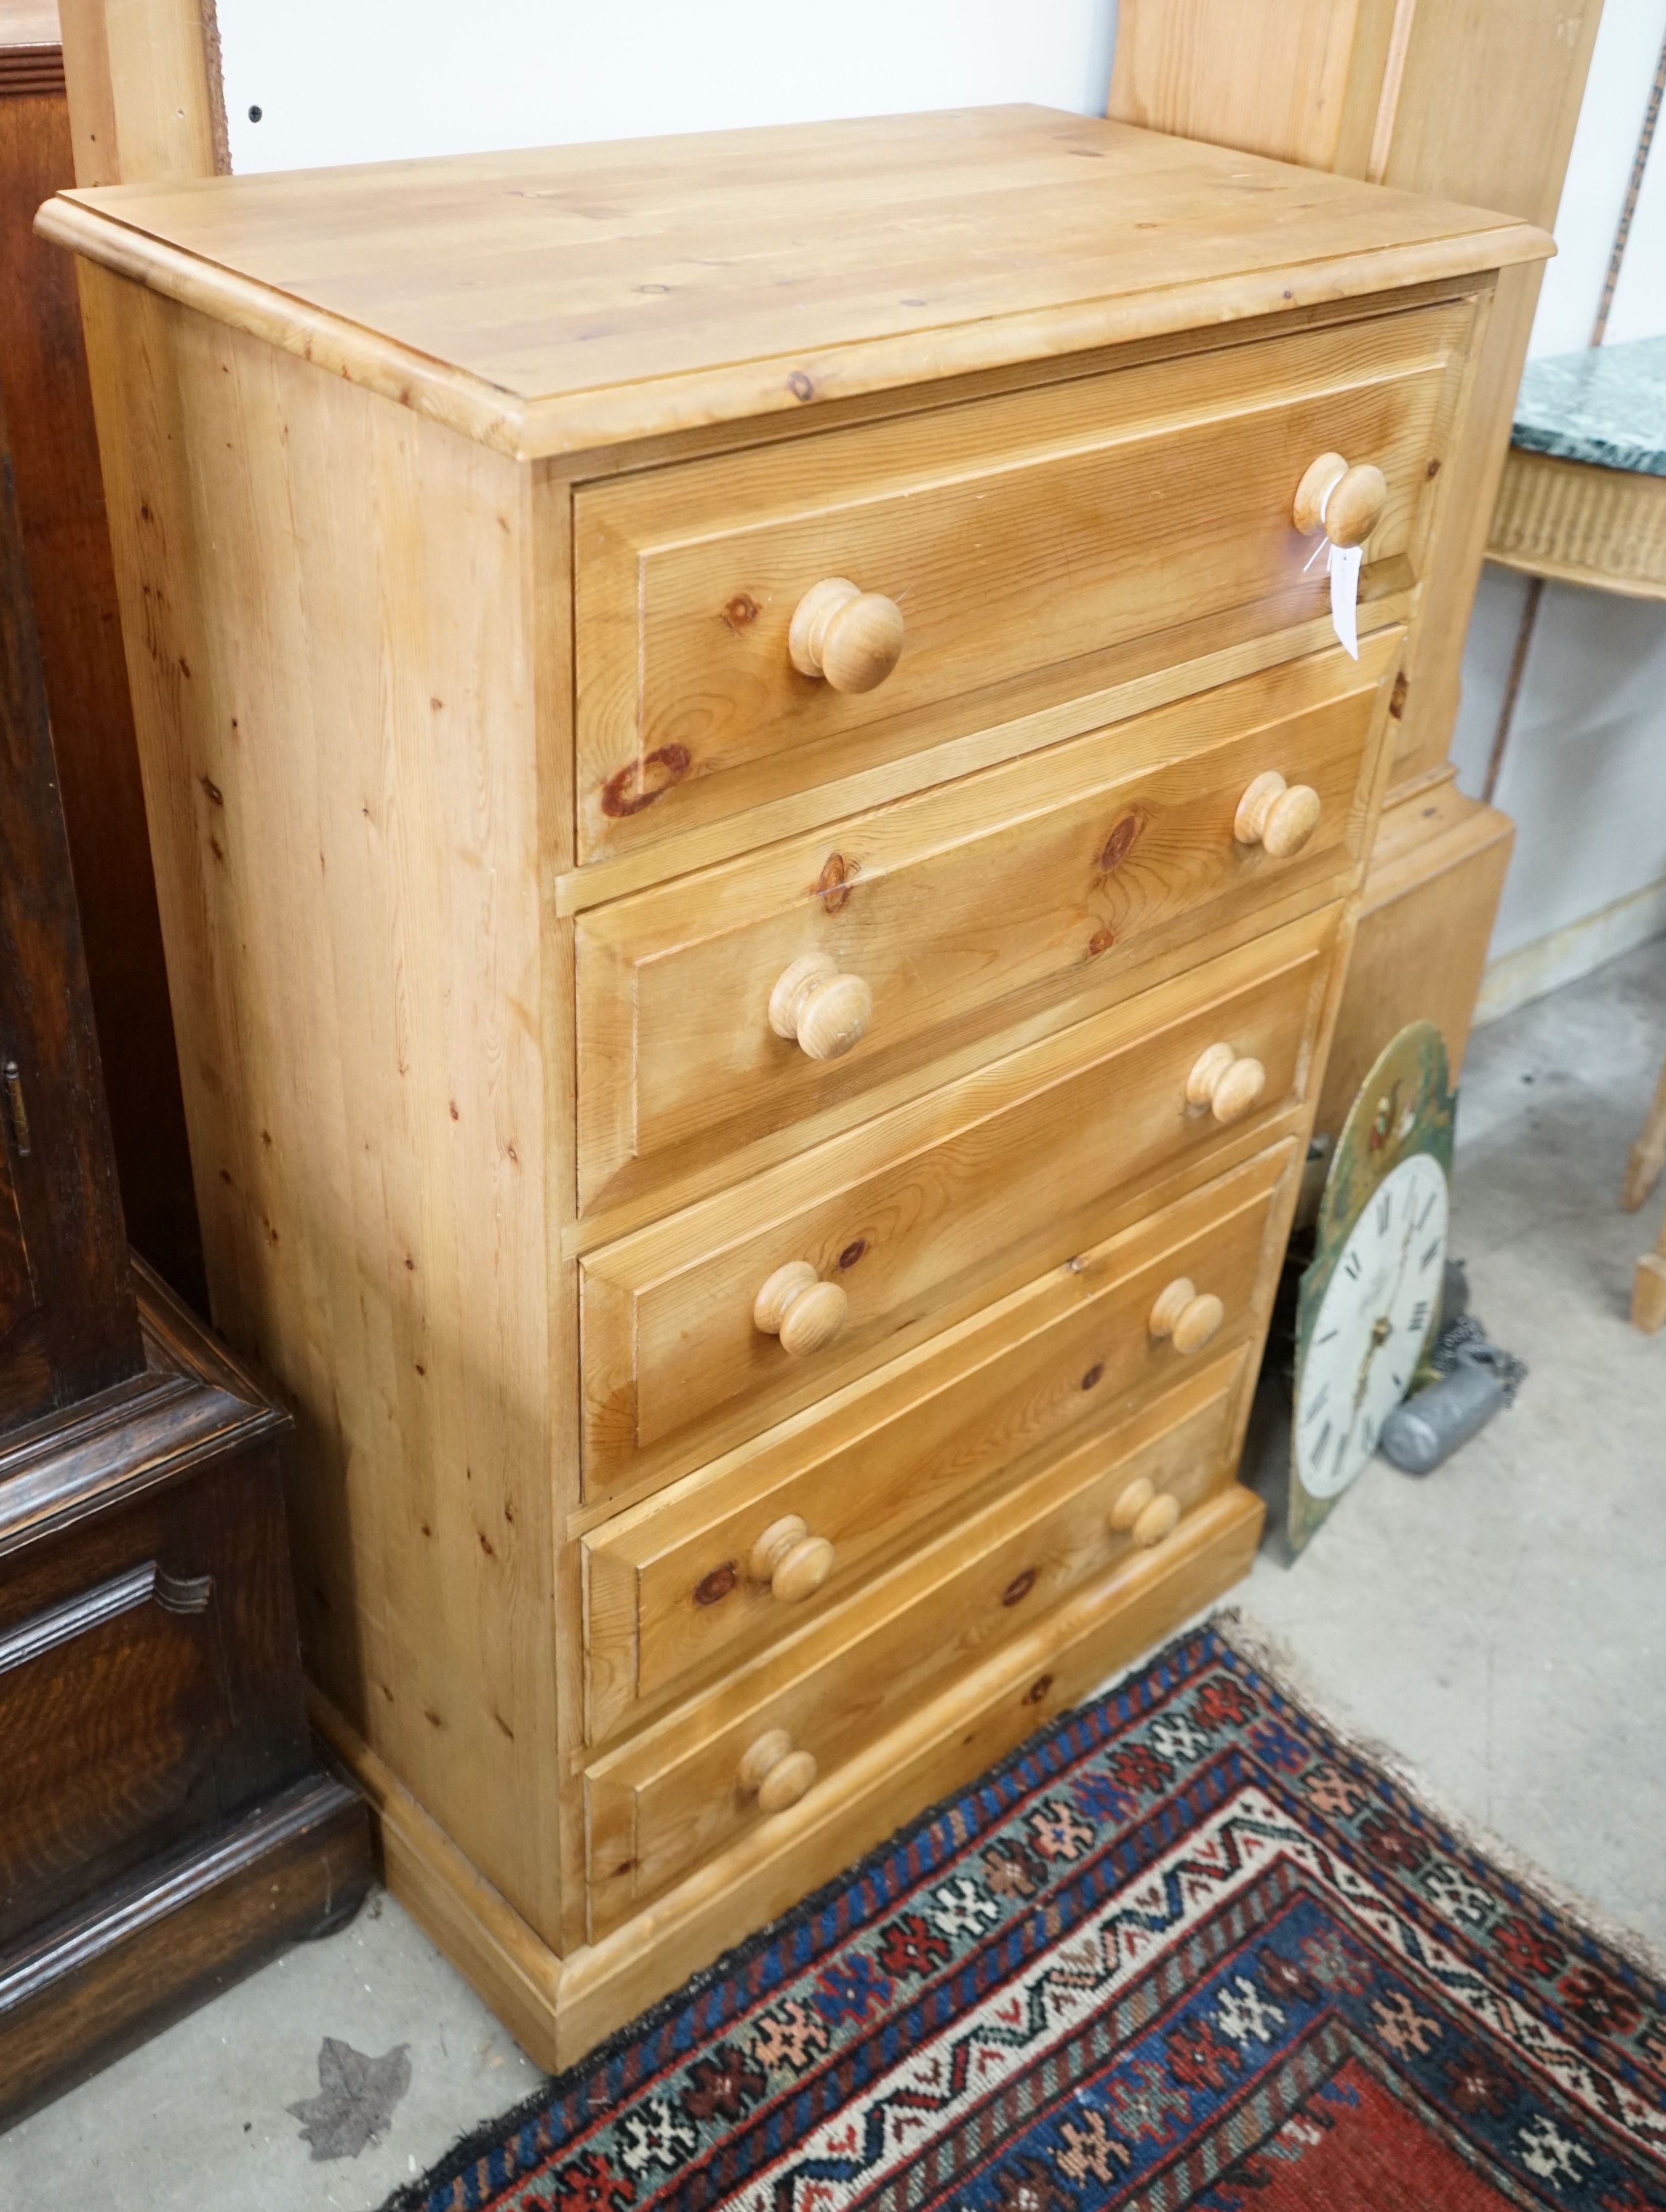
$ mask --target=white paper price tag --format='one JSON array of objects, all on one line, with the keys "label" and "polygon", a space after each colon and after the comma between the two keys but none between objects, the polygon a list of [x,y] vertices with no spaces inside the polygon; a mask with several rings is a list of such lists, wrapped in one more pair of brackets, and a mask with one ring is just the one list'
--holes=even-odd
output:
[{"label": "white paper price tag", "polygon": [[1342,549],[1333,544],[1330,546],[1329,570],[1330,609],[1335,633],[1346,652],[1357,661],[1359,658],[1357,624],[1359,586],[1364,550],[1360,545]]},{"label": "white paper price tag", "polygon": [[1363,546],[1341,548],[1323,538],[1304,567],[1310,569],[1323,552],[1326,556],[1333,627],[1340,643],[1353,659],[1359,659],[1357,625],[1359,586],[1363,558]]}]

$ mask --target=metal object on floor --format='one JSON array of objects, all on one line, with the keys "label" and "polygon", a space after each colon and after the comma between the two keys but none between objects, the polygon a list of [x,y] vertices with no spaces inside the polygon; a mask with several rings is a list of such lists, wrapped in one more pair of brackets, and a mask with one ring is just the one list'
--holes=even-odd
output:
[{"label": "metal object on floor", "polygon": [[1390,1462],[1405,1472],[1427,1475],[1445,1462],[1502,1408],[1512,1403],[1528,1370],[1525,1363],[1491,1342],[1481,1323],[1469,1310],[1467,1278],[1462,1262],[1447,1262],[1441,1327],[1429,1359],[1439,1377],[1397,1407],[1384,1424],[1379,1448]]},{"label": "metal object on floor", "polygon": [[1403,1471],[1421,1475],[1433,1472],[1482,1428],[1508,1401],[1503,1380],[1493,1365],[1467,1358],[1449,1375],[1394,1410],[1384,1425],[1380,1448],[1391,1462]]}]

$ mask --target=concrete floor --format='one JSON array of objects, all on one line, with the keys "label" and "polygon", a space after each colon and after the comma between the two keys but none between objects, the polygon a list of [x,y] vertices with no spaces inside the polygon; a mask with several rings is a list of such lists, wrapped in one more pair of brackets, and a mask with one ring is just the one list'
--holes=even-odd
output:
[{"label": "concrete floor", "polygon": [[[1265,1553],[1242,1595],[1248,1612],[1289,1645],[1311,1683],[1336,1711],[1396,1748],[1443,1796],[1620,1920],[1666,1946],[1666,1338],[1643,1340],[1626,1325],[1633,1263],[1657,1231],[1657,1200],[1641,1219],[1620,1214],[1615,1194],[1666,1045],[1666,941],[1509,1018],[1475,1039],[1463,1087],[1453,1252],[1469,1261],[1475,1306],[1495,1337],[1532,1366],[1520,1400],[1444,1472],[1423,1482],[1373,1465],[1293,1570]],[[433,2162],[465,2127],[519,2100],[538,2076],[397,1905],[379,1894],[342,1936],[300,1948],[0,2139],[0,2205],[8,2212],[373,2212],[395,2185]],[[408,2043],[413,2078],[385,2141],[352,2160],[314,2164],[286,2107],[316,2093],[317,2048],[328,2034],[374,2056]]]},{"label": "concrete floor", "polygon": [[1618,1210],[1620,1180],[1666,1051],[1666,941],[1656,941],[1475,1035],[1463,1079],[1451,1253],[1468,1261],[1473,1311],[1531,1370],[1518,1400],[1443,1470],[1422,1481],[1376,1462],[1291,1569],[1266,1547],[1240,1597],[1245,1610],[1290,1646],[1321,1698],[1400,1752],[1449,1803],[1666,1953],[1666,1335],[1645,1339],[1627,1322],[1635,1259],[1657,1237],[1664,1188],[1638,1217]]}]

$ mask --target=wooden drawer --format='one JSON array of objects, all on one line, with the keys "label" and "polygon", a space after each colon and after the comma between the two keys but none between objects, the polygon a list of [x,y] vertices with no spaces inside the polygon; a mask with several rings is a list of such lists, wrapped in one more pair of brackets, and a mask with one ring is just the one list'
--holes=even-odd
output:
[{"label": "wooden drawer", "polygon": [[682,1979],[849,1868],[924,1809],[961,1790],[1036,1733],[1100,1691],[1109,1678],[1151,1652],[1250,1572],[1266,1511],[1256,1494],[1233,1482],[1187,1514],[1172,1536],[1154,1549],[1124,1556],[927,1700],[913,1704],[899,1724],[837,1769],[837,1787],[815,1788],[797,1806],[744,1827],[731,1844],[662,1900],[638,1941],[628,1923],[591,1956],[598,1965],[621,1953],[628,1959],[626,2002],[609,1973],[571,1972],[566,1981],[574,2049],[587,2049],[617,2023],[675,1988]]},{"label": "wooden drawer", "polygon": [[[1330,896],[1357,864],[1372,801],[1375,748],[1402,632],[1367,639],[1358,666],[1336,648],[736,861],[585,914],[577,927],[580,1205],[587,1210],[633,1198],[807,1117],[855,1120],[881,1085],[887,1103],[930,1084],[934,1060],[1044,1006],[1113,996],[1142,964],[1278,900],[1284,915]],[[1256,778],[1270,771],[1318,794],[1319,817],[1299,850],[1272,852],[1238,834],[1239,803]],[[825,965],[801,1002],[799,1034],[783,1036],[771,1021],[778,980],[811,957]],[[845,1044],[846,1009],[861,1017],[864,993],[870,1009],[857,1042]]]},{"label": "wooden drawer", "polygon": [[[1203,1174],[1223,1141],[1252,1133],[1305,1097],[1339,918],[1330,908],[1015,1054],[751,1181],[587,1255],[580,1265],[585,1487],[592,1497],[639,1478],[689,1468],[1103,1238],[1115,1225],[1107,1217],[1142,1178],[1190,1164]],[[1230,1127],[1188,1097],[1203,1057],[1236,1060],[1232,1084],[1264,1070],[1259,1097]],[[761,1292],[785,1290],[790,1267],[803,1294],[772,1334],[760,1324]],[[837,1334],[816,1350],[815,1335],[843,1311]]]},{"label": "wooden drawer", "polygon": [[[614,854],[908,751],[1127,673],[1118,653],[1172,631],[1141,663],[1159,667],[1196,654],[1199,623],[1217,643],[1292,629],[1323,610],[1325,586],[1290,517],[1295,489],[1312,459],[1331,448],[1384,471],[1390,501],[1369,545],[1368,580],[1417,574],[1473,311],[1461,301],[1202,353],[653,471],[579,490],[575,500],[578,796],[581,860]],[[905,623],[900,660],[874,690],[846,691],[794,666],[789,632],[803,596],[824,579],[843,579],[896,604]]]},{"label": "wooden drawer", "polygon": [[0,1825],[7,1845],[0,1874],[0,1943],[14,1938],[154,1855],[209,1829],[220,1811],[217,1783],[233,1741],[211,1577],[174,1580],[151,1557],[92,1579],[76,1576],[71,1547],[58,1544],[42,1563],[26,1553],[0,1594]]},{"label": "wooden drawer", "polygon": [[[894,1726],[936,1686],[976,1665],[1007,1638],[1026,1630],[1074,1588],[1139,1548],[1167,1540],[1178,1522],[1162,1516],[1183,1514],[1228,1482],[1244,1352],[1213,1363],[1111,1438],[1090,1439],[960,1523],[842,1611],[591,1767],[587,1778],[593,1938],[772,1813],[787,1809],[819,1778],[837,1785],[837,1768]],[[755,1785],[759,1770],[785,1738],[794,1768],[773,1778],[782,1802]],[[1136,1504],[1145,1510],[1131,1532],[1121,1524]]]},{"label": "wooden drawer", "polygon": [[[587,1737],[598,1743],[638,1717],[799,1629],[869,1583],[888,1557],[1006,1469],[1015,1477],[1084,1433],[1103,1436],[1168,1388],[1206,1351],[1211,1362],[1243,1342],[1258,1342],[1277,1275],[1299,1148],[1290,1139],[1075,1260],[846,1393],[614,1518],[586,1538]],[[1153,1308],[1177,1279],[1222,1304],[1215,1333],[1203,1341],[1152,1333]],[[754,1547],[794,1517],[803,1533],[768,1573]]]}]

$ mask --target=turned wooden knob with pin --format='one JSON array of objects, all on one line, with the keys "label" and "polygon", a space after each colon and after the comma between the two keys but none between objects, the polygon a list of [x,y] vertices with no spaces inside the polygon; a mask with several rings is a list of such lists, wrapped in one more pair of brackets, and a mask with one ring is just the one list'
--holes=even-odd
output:
[{"label": "turned wooden knob with pin", "polygon": [[834,691],[860,695],[875,688],[893,672],[901,654],[905,632],[904,617],[896,603],[881,594],[864,592],[846,578],[829,578],[818,582],[799,600],[790,625],[789,652],[794,667],[803,675],[826,681]]},{"label": "turned wooden knob with pin", "polygon": [[808,1261],[787,1261],[767,1278],[754,1298],[753,1318],[759,1331],[777,1336],[784,1350],[796,1358],[811,1355],[831,1343],[843,1328],[848,1311],[848,1297],[840,1285],[823,1280]]},{"label": "turned wooden knob with pin", "polygon": [[1195,1062],[1187,1078],[1186,1103],[1193,1109],[1209,1108],[1217,1123],[1227,1125],[1237,1121],[1251,1111],[1262,1097],[1266,1088],[1266,1071],[1261,1060],[1250,1056],[1240,1056],[1231,1044],[1221,1041],[1209,1047]]},{"label": "turned wooden knob with pin", "polygon": [[871,988],[861,977],[840,971],[835,960],[823,952],[801,955],[785,969],[772,990],[768,1004],[769,1025],[778,1036],[797,1043],[810,1060],[827,1060],[839,1057],[852,1048],[864,1036],[874,1009]]},{"label": "turned wooden knob with pin", "polygon": [[1294,528],[1305,537],[1325,536],[1332,544],[1344,550],[1364,544],[1379,524],[1387,502],[1388,487],[1382,471],[1371,463],[1350,465],[1342,454],[1329,451],[1317,458],[1303,474],[1293,503],[1292,518]]}]

